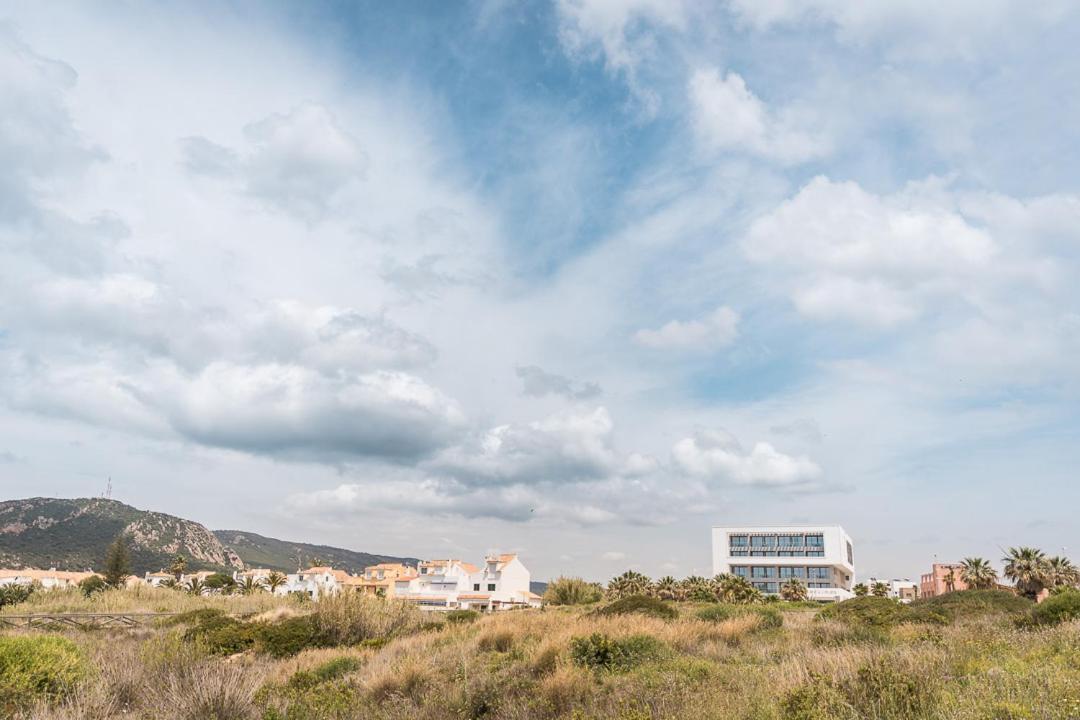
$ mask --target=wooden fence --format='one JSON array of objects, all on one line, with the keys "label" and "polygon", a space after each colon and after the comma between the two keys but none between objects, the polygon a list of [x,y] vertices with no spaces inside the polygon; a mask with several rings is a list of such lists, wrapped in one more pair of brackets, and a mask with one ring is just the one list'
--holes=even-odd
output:
[{"label": "wooden fence", "polygon": [[78,628],[127,628],[138,627],[152,622],[157,619],[175,616],[180,613],[162,612],[123,612],[119,613],[48,613],[17,615],[0,615],[0,628],[5,627],[27,628],[64,626]]}]

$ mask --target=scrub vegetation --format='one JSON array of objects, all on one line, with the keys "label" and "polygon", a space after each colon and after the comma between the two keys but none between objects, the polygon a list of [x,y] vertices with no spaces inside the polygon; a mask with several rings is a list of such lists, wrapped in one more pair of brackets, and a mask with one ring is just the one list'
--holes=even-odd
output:
[{"label": "scrub vegetation", "polygon": [[[324,603],[305,603],[269,596],[196,597],[162,590],[161,598],[182,598],[184,614],[137,631],[5,631],[0,634],[0,716],[38,720],[165,717],[184,720],[429,719],[489,718],[493,720],[699,718],[748,720],[903,719],[1064,719],[1080,716],[1080,623],[1073,591],[1060,592],[1038,607],[1024,598],[1001,591],[963,591],[904,607],[889,599],[867,597],[823,608],[797,602],[760,605],[649,599],[629,594],[615,600],[477,616],[426,614],[397,602],[348,596]],[[42,593],[31,600],[39,609],[97,606],[156,609],[159,593],[110,589],[86,598],[79,592]]]}]

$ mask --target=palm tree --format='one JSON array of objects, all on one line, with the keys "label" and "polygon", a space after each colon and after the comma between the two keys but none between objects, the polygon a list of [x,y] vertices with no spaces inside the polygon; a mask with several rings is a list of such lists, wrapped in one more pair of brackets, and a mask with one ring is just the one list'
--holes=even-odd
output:
[{"label": "palm tree", "polygon": [[868,586],[864,583],[857,583],[853,588],[853,592],[856,597],[864,597],[869,594],[869,590]]},{"label": "palm tree", "polygon": [[645,595],[650,593],[652,586],[651,580],[646,576],[633,570],[629,570],[608,582],[607,592],[608,596],[615,599],[632,595]]},{"label": "palm tree", "polygon": [[204,583],[197,577],[192,577],[185,586],[185,590],[192,595],[203,595],[206,590]]},{"label": "palm tree", "polygon": [[284,586],[288,581],[287,577],[283,574],[277,571],[271,571],[264,581],[265,586],[273,595],[279,587]]},{"label": "palm tree", "polygon": [[181,583],[175,578],[168,578],[160,583],[160,587],[171,589],[176,589],[181,587]]},{"label": "palm tree", "polygon": [[1080,583],[1080,571],[1069,559],[1062,556],[1054,556],[1047,560],[1046,584],[1050,587],[1064,587],[1075,586]]},{"label": "palm tree", "polygon": [[183,555],[177,554],[170,566],[169,570],[174,576],[177,582],[180,582],[183,574],[187,567],[187,562]]},{"label": "palm tree", "polygon": [[790,601],[804,601],[808,599],[808,590],[806,585],[796,578],[792,577],[783,583],[780,588],[780,595],[783,600]]},{"label": "palm tree", "polygon": [[966,584],[969,589],[992,589],[997,582],[997,573],[984,558],[970,557],[963,560],[961,564],[960,579]]},{"label": "palm tree", "polygon": [[955,575],[954,571],[951,567],[948,572],[944,575],[944,579],[946,590],[946,592],[951,592],[955,591]]},{"label": "palm tree", "polygon": [[1017,547],[1009,549],[1003,560],[1004,564],[1004,575],[1015,582],[1017,590],[1023,595],[1034,600],[1042,590],[1046,587],[1049,568],[1048,560],[1041,550],[1029,547]]},{"label": "palm tree", "polygon": [[684,599],[701,602],[716,601],[716,596],[707,578],[699,576],[690,576],[680,581],[681,594]]},{"label": "palm tree", "polygon": [[658,580],[653,587],[653,594],[658,598],[662,600],[674,600],[679,599],[680,590],[678,582],[673,576],[664,576]]},{"label": "palm tree", "polygon": [[731,574],[720,574],[714,578],[713,583],[716,594],[721,601],[736,604],[749,604],[761,601],[762,595],[746,578]]},{"label": "palm tree", "polygon": [[877,581],[872,584],[870,590],[871,594],[876,597],[887,597],[889,589],[888,585],[885,582]]},{"label": "palm tree", "polygon": [[246,576],[237,584],[237,588],[240,593],[244,595],[250,595],[265,590],[262,580],[258,580],[251,576]]}]

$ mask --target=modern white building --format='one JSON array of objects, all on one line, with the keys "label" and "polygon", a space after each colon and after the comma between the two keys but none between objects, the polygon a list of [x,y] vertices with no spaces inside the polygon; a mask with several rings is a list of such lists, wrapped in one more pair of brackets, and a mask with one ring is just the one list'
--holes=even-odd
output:
[{"label": "modern white building", "polygon": [[763,593],[776,594],[784,582],[794,578],[806,584],[810,599],[825,602],[839,601],[852,598],[855,573],[852,539],[840,526],[805,525],[801,526],[713,527],[713,574],[729,573],[746,578]]},{"label": "modern white building", "polygon": [[872,593],[874,586],[879,582],[884,583],[887,587],[886,597],[896,599],[905,604],[908,604],[919,597],[919,585],[916,583],[907,579],[900,579],[884,580],[872,577],[862,582],[867,586],[868,591]]},{"label": "modern white building", "polygon": [[506,610],[516,607],[540,607],[541,598],[529,590],[531,575],[515,554],[489,555],[481,567],[453,559],[424,561],[418,564],[417,576],[395,580],[394,596],[413,602],[424,609],[472,609],[484,611]]}]

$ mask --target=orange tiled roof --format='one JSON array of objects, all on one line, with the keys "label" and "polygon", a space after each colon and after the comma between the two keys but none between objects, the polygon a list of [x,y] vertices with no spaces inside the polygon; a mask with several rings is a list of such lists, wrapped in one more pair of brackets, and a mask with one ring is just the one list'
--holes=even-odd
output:
[{"label": "orange tiled roof", "polygon": [[70,582],[78,582],[97,573],[90,572],[80,572],[49,570],[42,570],[26,568],[21,570],[7,569],[0,569],[0,578],[27,578],[33,580],[42,580],[49,579],[66,580]]},{"label": "orange tiled roof", "polygon": [[479,568],[473,564],[461,562],[460,565],[466,572],[471,574],[479,572]]}]

